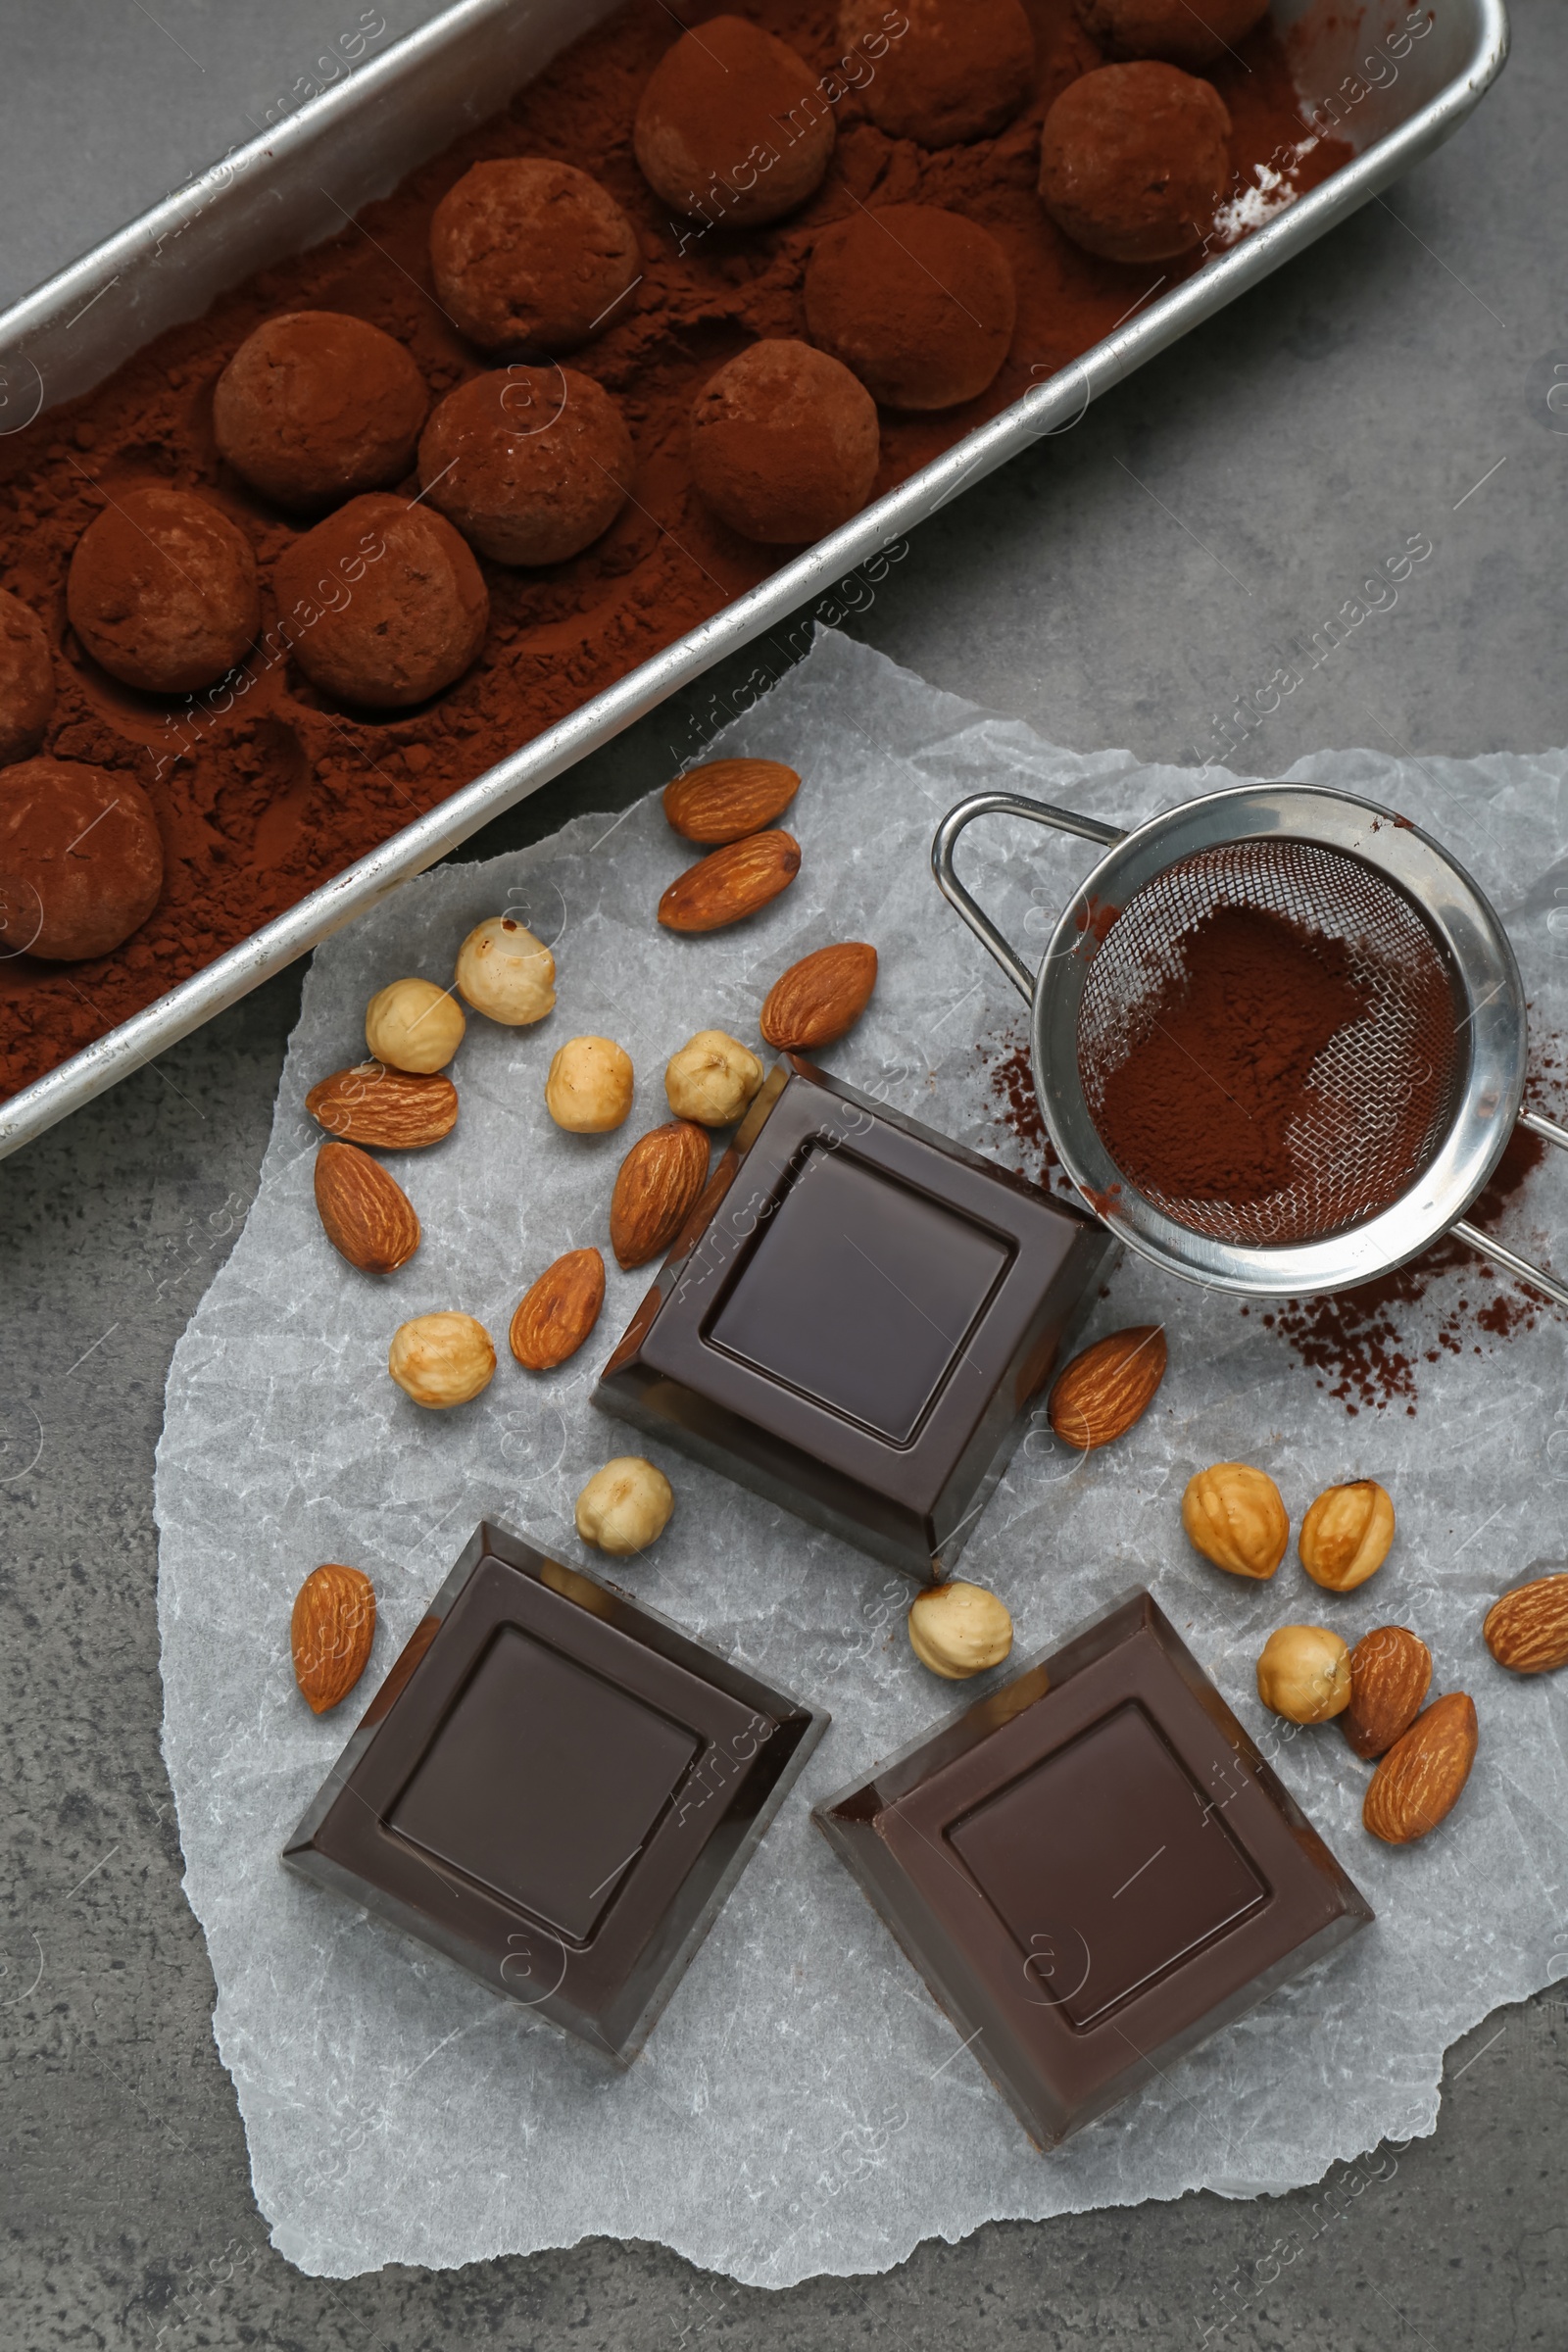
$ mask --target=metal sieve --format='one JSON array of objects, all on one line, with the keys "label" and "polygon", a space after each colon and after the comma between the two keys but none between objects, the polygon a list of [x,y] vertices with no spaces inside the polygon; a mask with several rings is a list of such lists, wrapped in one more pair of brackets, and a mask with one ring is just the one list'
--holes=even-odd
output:
[{"label": "metal sieve", "polygon": [[[1089,1205],[1132,1249],[1180,1277],[1250,1295],[1306,1297],[1376,1280],[1449,1231],[1558,1303],[1568,1306],[1568,1287],[1463,1221],[1518,1124],[1566,1149],[1568,1130],[1522,1107],[1528,1042],[1522,983],[1506,931],[1473,879],[1427,834],[1393,812],[1349,795],[1312,786],[1251,784],[1188,801],[1129,832],[1015,794],[984,793],[956,805],[938,829],[931,854],[937,884],[1031,1005],[1032,1074],[1056,1157]],[[1196,1198],[1171,1181],[1154,1147],[1144,1163],[1120,1165],[1101,1133],[1116,1072],[1135,1049],[1185,1051],[1156,1018],[1160,995],[1184,970],[1185,942],[1220,907],[1256,907],[1343,947],[1364,1012],[1339,1029],[1312,1062],[1288,1137],[1290,1180],[1258,1201]],[[953,855],[966,825],[988,814],[1011,815],[1101,844],[1106,852],[1059,918],[1034,975],[956,876]]]}]

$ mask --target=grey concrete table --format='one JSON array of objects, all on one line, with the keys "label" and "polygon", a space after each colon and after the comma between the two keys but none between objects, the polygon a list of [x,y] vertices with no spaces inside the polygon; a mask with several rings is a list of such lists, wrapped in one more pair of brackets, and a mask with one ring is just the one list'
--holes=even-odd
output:
[{"label": "grey concrete table", "polygon": [[[1283,2200],[1238,2205],[1207,2195],[927,2245],[888,2278],[814,2281],[775,2297],[706,2278],[659,2248],[603,2243],[444,2275],[396,2270],[343,2284],[303,2278],[271,2252],[251,2196],[240,2121],[211,2036],[212,1976],[189,1911],[162,1758],[150,1475],[169,1353],[251,1199],[299,980],[286,974],[0,1169],[0,1383],[6,1884],[0,1922],[0,2034],[7,2061],[0,2340],[6,2347],[204,2345],[399,2352],[445,2346],[673,2348],[696,2339],[762,2347],[1188,2346],[1559,2347],[1567,2340],[1568,2012],[1555,1994],[1493,2017],[1452,2053],[1438,2134]],[[1066,743],[1201,760],[1237,741],[1234,766],[1271,776],[1310,748],[1363,744],[1464,755],[1563,743],[1568,421],[1545,406],[1554,362],[1568,363],[1568,14],[1557,0],[1517,0],[1515,61],[1473,123],[1404,185],[1098,406],[1078,431],[1016,463],[924,527],[859,625],[891,656]],[[0,0],[6,135],[0,147],[0,295],[19,292],[230,145],[362,12],[314,0]],[[478,850],[508,846],[660,784],[695,720],[724,711],[721,674],[480,836]],[[1424,530],[1435,557],[1264,720],[1255,698],[1380,557]],[[434,14],[432,0],[381,0],[391,33]]]}]

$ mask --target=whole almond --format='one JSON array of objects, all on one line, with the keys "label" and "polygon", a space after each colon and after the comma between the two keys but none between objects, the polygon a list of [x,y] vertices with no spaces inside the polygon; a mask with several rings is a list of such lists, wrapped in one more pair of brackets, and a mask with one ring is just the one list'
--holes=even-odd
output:
[{"label": "whole almond", "polygon": [[369,1061],[332,1074],[312,1089],[306,1099],[306,1109],[340,1142],[397,1150],[423,1148],[443,1139],[456,1125],[459,1105],[455,1085],[443,1074],[414,1075],[393,1070],[378,1062]]},{"label": "whole almond", "polygon": [[611,1239],[618,1264],[627,1271],[646,1262],[668,1247],[702,1191],[708,1175],[710,1143],[706,1130],[690,1121],[677,1121],[651,1131],[635,1144],[622,1161],[614,1187],[610,1219]]},{"label": "whole almond", "polygon": [[666,927],[684,933],[706,932],[724,927],[754,913],[776,897],[794,880],[802,861],[798,843],[788,833],[776,830],[756,833],[716,849],[678,877],[664,892],[659,904],[658,920]]},{"label": "whole almond", "polygon": [[863,942],[849,942],[823,948],[789,967],[773,985],[763,1003],[759,1025],[762,1039],[779,1051],[808,1052],[838,1041],[858,1020],[870,998],[877,979],[878,959],[875,948]]},{"label": "whole almond", "polygon": [[1405,1844],[1424,1837],[1448,1815],[1467,1782],[1476,1753],[1478,1733],[1474,1704],[1467,1694],[1455,1691],[1429,1705],[1382,1759],[1368,1787],[1363,1803],[1363,1824],[1369,1832],[1390,1844]]},{"label": "whole almond", "polygon": [[377,1274],[391,1273],[412,1258],[421,1239],[419,1220],[406,1194],[380,1163],[354,1146],[329,1141],[319,1148],[315,1165],[314,1186],[316,1202],[325,1234],[339,1253],[360,1270]]},{"label": "whole almond", "polygon": [[1556,1670],[1568,1663],[1568,1574],[1556,1573],[1520,1586],[1503,1594],[1489,1611],[1484,1624],[1484,1637],[1496,1662],[1515,1673],[1532,1674]]},{"label": "whole almond", "polygon": [[797,793],[802,780],[796,770],[778,761],[754,759],[726,759],[695,766],[666,786],[662,795],[664,813],[673,830],[688,840],[705,845],[725,845],[760,830],[780,814]]},{"label": "whole almond", "polygon": [[1064,1443],[1088,1451],[1115,1441],[1131,1429],[1150,1404],[1167,1369],[1167,1346],[1163,1326],[1138,1326],[1108,1335],[1072,1359],[1059,1375],[1051,1394],[1048,1410],[1051,1425]]},{"label": "whole almond", "polygon": [[314,1712],[319,1714],[338,1704],[360,1679],[371,1651],[376,1620],[375,1592],[368,1577],[356,1568],[333,1563],[319,1566],[306,1579],[294,1601],[291,1620],[291,1646],[296,1682]]},{"label": "whole almond", "polygon": [[1405,1627],[1392,1625],[1380,1627],[1363,1636],[1350,1652],[1351,1696],[1348,1707],[1339,1719],[1345,1737],[1354,1752],[1368,1761],[1381,1756],[1409,1729],[1427,1695],[1432,1676],[1432,1659],[1427,1645]]},{"label": "whole almond", "polygon": [[512,1321],[509,1338],[513,1355],[527,1370],[541,1372],[555,1368],[578,1350],[593,1330],[605,1298],[606,1277],[603,1255],[596,1248],[586,1248],[563,1254],[538,1277],[520,1301]]}]

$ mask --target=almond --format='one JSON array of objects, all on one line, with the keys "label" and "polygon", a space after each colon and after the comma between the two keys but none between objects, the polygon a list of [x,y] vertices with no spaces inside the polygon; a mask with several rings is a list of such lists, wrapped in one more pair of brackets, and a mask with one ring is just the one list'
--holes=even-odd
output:
[{"label": "almond", "polygon": [[1424,1837],[1447,1816],[1468,1780],[1479,1740],[1475,1708],[1467,1693],[1449,1693],[1428,1706],[1382,1759],[1367,1788],[1363,1804],[1363,1823],[1369,1832],[1388,1843],[1404,1844]]},{"label": "almond", "polygon": [[319,1148],[315,1167],[315,1199],[323,1228],[331,1244],[351,1264],[368,1273],[391,1273],[412,1258],[421,1239],[419,1220],[406,1194],[381,1164],[354,1146],[329,1141]]},{"label": "almond", "polygon": [[838,1041],[853,1027],[864,1010],[877,981],[878,959],[875,948],[863,942],[847,942],[821,949],[795,963],[773,984],[763,1004],[759,1026],[764,1040],[779,1051],[808,1052]]},{"label": "almond", "polygon": [[681,875],[666,889],[659,904],[658,920],[676,932],[704,932],[721,928],[752,914],[780,894],[799,872],[801,855],[798,843],[785,831],[764,831],[718,848]]},{"label": "almond", "polygon": [[338,1704],[356,1685],[370,1655],[376,1621],[375,1593],[369,1578],[356,1568],[335,1563],[318,1566],[306,1580],[295,1598],[291,1621],[291,1645],[296,1682],[314,1712],[319,1714]]},{"label": "almond", "polygon": [[1513,1672],[1527,1675],[1559,1669],[1568,1663],[1568,1574],[1556,1573],[1517,1587],[1500,1597],[1488,1613],[1483,1628],[1485,1640],[1496,1662]]},{"label": "almond", "polygon": [[373,1060],[332,1074],[309,1091],[305,1108],[340,1142],[397,1150],[424,1148],[444,1138],[456,1125],[459,1104],[456,1088],[444,1074],[415,1075],[392,1070]]},{"label": "almond", "polygon": [[1427,1694],[1432,1677],[1432,1659],[1427,1645],[1405,1627],[1389,1624],[1364,1635],[1350,1653],[1351,1694],[1348,1708],[1339,1719],[1347,1740],[1356,1754],[1368,1760],[1382,1756],[1409,1729]]},{"label": "almond", "polygon": [[587,1248],[565,1253],[553,1262],[530,1287],[515,1311],[510,1328],[510,1346],[514,1358],[526,1369],[537,1372],[553,1369],[573,1354],[591,1334],[602,1307],[606,1287],[605,1261],[597,1248]]},{"label": "almond", "polygon": [[655,1129],[635,1143],[621,1163],[615,1183],[610,1217],[611,1238],[618,1264],[627,1271],[646,1262],[668,1247],[704,1188],[709,1168],[709,1136],[703,1128],[685,1120]]},{"label": "almond", "polygon": [[1085,1451],[1102,1446],[1123,1436],[1145,1412],[1162,1380],[1168,1363],[1164,1326],[1138,1326],[1109,1335],[1076,1356],[1059,1374],[1047,1406],[1051,1425],[1063,1442]]},{"label": "almond", "polygon": [[667,820],[674,831],[697,844],[719,845],[734,842],[766,826],[783,811],[800,788],[801,778],[794,769],[778,761],[754,759],[725,759],[697,765],[665,787],[662,801]]}]

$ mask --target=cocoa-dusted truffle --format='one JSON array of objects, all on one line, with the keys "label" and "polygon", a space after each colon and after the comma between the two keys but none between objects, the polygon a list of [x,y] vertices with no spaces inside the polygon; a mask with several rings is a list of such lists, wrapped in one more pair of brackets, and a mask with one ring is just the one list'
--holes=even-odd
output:
[{"label": "cocoa-dusted truffle", "polygon": [[853,373],[834,358],[800,341],[765,338],[718,369],[698,395],[692,412],[691,452],[694,481],[701,495],[722,520],[747,538],[768,544],[801,544],[821,537],[844,523],[865,504],[873,485],[879,459],[879,429],[874,401]]},{"label": "cocoa-dusted truffle", "polygon": [[1269,7],[1267,0],[1076,0],[1077,11],[1088,31],[1113,60],[1155,59],[1194,71],[1212,65],[1259,23]]},{"label": "cocoa-dusted truffle", "polygon": [[1036,45],[1021,0],[901,0],[906,29],[894,35],[883,0],[842,0],[838,21],[839,38],[846,51],[858,49],[871,65],[871,78],[860,86],[860,96],[873,122],[889,134],[937,148],[995,135],[1019,112],[1032,93]]},{"label": "cocoa-dusted truffle", "polygon": [[552,355],[580,345],[601,327],[639,275],[641,265],[637,231],[612,196],[590,174],[564,163],[531,157],[478,162],[458,181],[436,208],[430,230],[431,265],[440,301],[462,332],[486,351],[527,346]]},{"label": "cocoa-dusted truffle", "polygon": [[209,501],[189,491],[161,486],[122,492],[87,527],[74,553],[66,587],[69,618],[83,646],[113,676],[139,690],[164,694],[190,692],[214,683],[243,659],[257,634],[261,615],[256,566],[250,544],[233,522]]},{"label": "cocoa-dusted truffle", "polygon": [[635,119],[634,143],[638,164],[656,193],[680,212],[720,227],[750,227],[778,219],[812,195],[825,174],[836,137],[832,109],[810,69],[794,48],[735,16],[720,16],[688,32],[663,56],[645,86]]},{"label": "cocoa-dusted truffle", "polygon": [[1043,125],[1039,188],[1049,214],[1071,239],[1090,252],[1118,262],[1145,263],[1171,258],[1197,247],[1212,225],[1215,207],[1230,177],[1230,116],[1214,87],[1162,62],[1137,62],[1098,68],[1067,87],[1053,106]]},{"label": "cocoa-dusted truffle", "polygon": [[817,238],[804,282],[807,324],[813,340],[854,370],[879,403],[919,412],[944,409],[974,398],[990,384],[1007,354],[1015,318],[1015,292],[1010,267],[1000,245],[983,227],[958,215],[932,207],[907,205],[858,211]]},{"label": "cocoa-dusted truffle", "polygon": [[38,749],[53,711],[54,684],[49,641],[43,625],[31,609],[11,593],[0,590],[0,763],[23,760]]},{"label": "cocoa-dusted truffle", "polygon": [[266,319],[240,346],[214,387],[215,436],[221,454],[260,494],[288,509],[311,509],[398,482],[408,473],[429,403],[428,388],[409,352],[396,339],[358,318],[330,312],[302,311]]},{"label": "cocoa-dusted truffle", "polygon": [[389,494],[369,494],[351,501],[297,541],[278,562],[273,580],[280,624],[300,667],[315,685],[344,701],[368,708],[401,708],[416,705],[451,685],[466,670],[480,648],[488,619],[488,594],[472,553],[450,523],[427,508]]},{"label": "cocoa-dusted truffle", "polygon": [[0,954],[27,953],[51,960],[80,960],[110,954],[146,920],[159,900],[165,858],[158,826],[149,798],[130,776],[73,761],[37,757],[0,770]]},{"label": "cocoa-dusted truffle", "polygon": [[471,379],[439,402],[420,440],[419,470],[429,504],[439,509],[482,554],[508,564],[540,565],[563,562],[588,546],[608,528],[626,501],[633,464],[632,440],[616,401],[593,379],[566,368],[514,366]]}]

